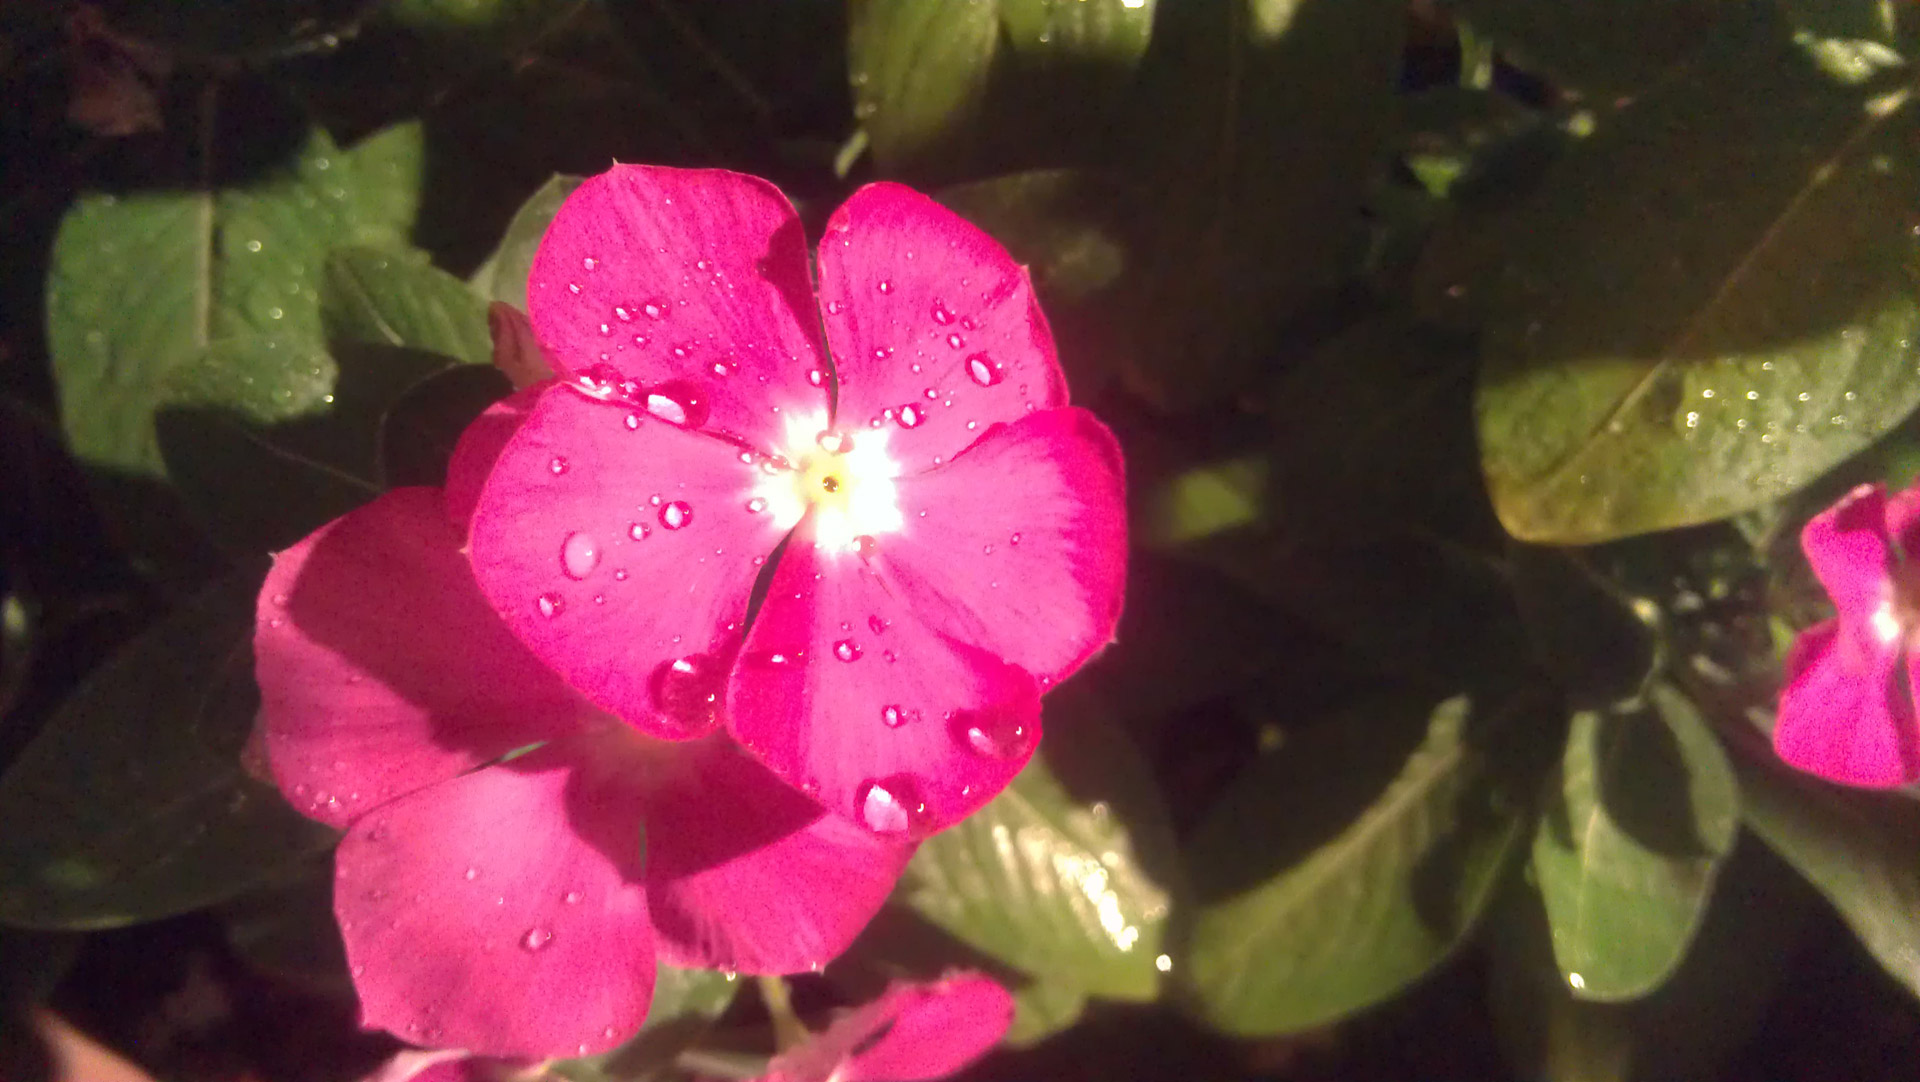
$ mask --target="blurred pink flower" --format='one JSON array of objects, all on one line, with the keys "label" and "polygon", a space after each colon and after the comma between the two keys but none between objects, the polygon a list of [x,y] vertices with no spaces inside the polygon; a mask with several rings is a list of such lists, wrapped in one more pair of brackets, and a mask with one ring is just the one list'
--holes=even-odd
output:
[{"label": "blurred pink flower", "polygon": [[1802,631],[1789,653],[1774,738],[1775,750],[1789,765],[1830,780],[1856,786],[1892,787],[1920,780],[1920,721],[1916,720],[1914,693],[1920,686],[1920,654],[1913,650],[1915,632],[1920,629],[1920,584],[1911,561],[1920,557],[1920,487],[1889,498],[1881,485],[1863,485],[1810,521],[1802,531],[1801,544],[1814,572],[1837,607],[1837,616]]},{"label": "blurred pink flower", "polygon": [[845,1014],[822,1033],[776,1058],[759,1082],[919,1082],[951,1076],[987,1052],[1004,1036],[1013,1018],[1014,1002],[1006,990],[987,977],[963,972],[929,984],[895,982],[879,999]]}]

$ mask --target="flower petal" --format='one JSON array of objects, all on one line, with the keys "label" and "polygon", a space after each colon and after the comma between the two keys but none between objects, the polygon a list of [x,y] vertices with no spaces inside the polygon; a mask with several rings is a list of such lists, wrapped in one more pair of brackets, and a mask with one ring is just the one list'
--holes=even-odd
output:
[{"label": "flower petal", "polygon": [[915,1082],[944,1078],[964,1068],[996,1045],[1010,1027],[1015,1007],[1011,994],[991,979],[974,973],[960,973],[932,984],[894,983],[880,998],[839,1018],[816,1038],[774,1060],[763,1082],[824,1082],[829,1078],[847,1082]]},{"label": "flower petal", "polygon": [[882,424],[899,426],[893,445],[906,472],[926,469],[954,456],[995,423],[1013,421],[1031,411],[1066,405],[1067,390],[1046,321],[1037,304],[1028,274],[993,238],[929,198],[901,185],[882,183],[862,187],[830,218],[819,250],[820,298],[838,385],[837,425],[847,430]]},{"label": "flower petal", "polygon": [[777,407],[804,412],[825,411],[826,389],[807,376],[823,366],[803,228],[787,199],[768,182],[732,172],[621,165],[582,183],[559,209],[533,261],[528,286],[530,318],[549,357],[565,376],[580,377],[602,364],[649,389],[704,403],[707,426],[770,449],[781,434]]},{"label": "flower petal", "polygon": [[1888,540],[1885,488],[1877,484],[1859,486],[1827,510],[1812,518],[1802,530],[1801,544],[1813,570],[1843,616],[1867,618],[1890,599],[1891,557]]},{"label": "flower petal", "polygon": [[647,732],[673,740],[701,734],[713,726],[714,703],[735,646],[758,565],[780,539],[770,515],[749,510],[754,473],[728,444],[555,385],[544,394],[497,460],[474,513],[469,545],[471,560],[482,590],[516,635],[584,697]]},{"label": "flower petal", "polygon": [[979,648],[951,638],[922,622],[917,610],[874,564],[858,556],[825,550],[814,542],[811,516],[793,533],[728,685],[728,723],[735,736],[774,772],[833,811],[881,833],[920,836],[953,824],[997,794],[1028,760],[1040,736],[1038,689],[1031,675]]},{"label": "flower petal", "polygon": [[555,376],[554,371],[539,344],[529,318],[518,309],[507,303],[496,301],[489,305],[488,320],[493,350],[493,364],[511,383],[516,390],[523,389]]},{"label": "flower petal", "polygon": [[1920,558],[1920,483],[1887,497],[1885,512],[1885,528],[1887,534],[1901,551],[1909,562]]},{"label": "flower petal", "polygon": [[642,796],[636,787],[590,782],[575,766],[579,750],[565,740],[404,797],[353,825],[336,855],[335,908],[362,1006],[362,1022],[415,1042],[465,1048],[478,1054],[530,1059],[604,1051],[639,1028],[651,998],[655,966],[642,872]]},{"label": "flower petal", "polygon": [[1786,662],[1787,683],[1783,692],[1773,737],[1776,753],[1794,768],[1843,784],[1874,787],[1898,786],[1920,779],[1920,730],[1908,692],[1897,686],[1898,646],[1847,631],[1839,621],[1829,620],[1801,632]]},{"label": "flower petal", "polygon": [[742,753],[723,735],[674,747],[679,768],[655,772],[662,780],[650,785],[647,869],[650,907],[662,957],[677,965],[759,974],[800,972],[822,965],[845,950],[887,898],[913,851],[911,845],[879,837],[821,808]]},{"label": "flower petal", "polygon": [[993,430],[946,466],[897,482],[905,528],[900,534],[876,539],[876,557],[919,619],[949,636],[972,643],[1037,675],[1044,687],[1065,677],[1114,638],[1125,589],[1126,535],[1124,466],[1119,447],[1106,427],[1083,409],[1042,411]]},{"label": "flower petal", "polygon": [[278,556],[260,592],[254,648],[262,697],[260,730],[272,773],[298,808],[336,827],[385,801],[480,765],[520,746],[573,731],[585,706],[512,636],[482,598],[460,549],[460,532],[446,521],[437,490],[403,487],[327,525]]}]

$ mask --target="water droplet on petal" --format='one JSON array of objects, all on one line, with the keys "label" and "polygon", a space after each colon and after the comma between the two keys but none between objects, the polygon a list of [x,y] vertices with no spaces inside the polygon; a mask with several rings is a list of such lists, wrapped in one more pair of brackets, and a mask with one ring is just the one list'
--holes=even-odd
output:
[{"label": "water droplet on petal", "polygon": [[926,810],[911,779],[897,776],[884,781],[876,780],[865,783],[855,795],[860,820],[872,831],[885,834],[906,834],[924,825]]},{"label": "water droplet on petal", "polygon": [[764,498],[758,497],[753,497],[748,500],[746,504],[746,509],[749,513],[756,514],[760,513],[766,509],[767,502]]},{"label": "water droplet on petal", "polygon": [[622,306],[615,306],[613,309],[616,318],[623,322],[630,322],[632,318],[632,311]]},{"label": "water droplet on petal", "polygon": [[689,504],[684,501],[675,500],[663,505],[658,512],[660,524],[668,530],[678,530],[690,524],[693,517],[693,510]]},{"label": "water droplet on petal", "polygon": [[821,369],[810,369],[807,373],[807,379],[810,385],[815,387],[819,387],[823,385],[825,378],[825,374]]},{"label": "water droplet on petal", "polygon": [[670,306],[664,299],[656,299],[646,302],[642,307],[642,311],[650,318],[656,320],[664,319],[669,314]]},{"label": "water droplet on petal", "polygon": [[564,457],[558,456],[554,456],[549,463],[549,469],[552,474],[557,476],[565,473],[568,468],[568,462]]},{"label": "water droplet on petal", "polygon": [[472,881],[476,879],[478,875],[478,868],[470,866],[464,871],[464,878],[468,881]]},{"label": "water droplet on petal", "polygon": [[568,904],[578,904],[582,899],[583,895],[578,891],[568,891],[563,896],[563,901]]},{"label": "water droplet on petal", "polygon": [[877,542],[871,535],[860,535],[854,538],[854,547],[857,555],[864,560],[871,559],[877,551]]},{"label": "water droplet on petal", "polygon": [[859,646],[849,639],[844,639],[836,642],[833,647],[834,656],[843,662],[852,662],[857,660],[861,657],[863,652]]},{"label": "water droplet on petal", "polygon": [[646,406],[649,412],[673,424],[691,428],[703,427],[711,411],[706,398],[693,384],[679,380],[673,380],[650,389],[645,398]]},{"label": "water droplet on petal", "polygon": [[630,431],[637,431],[640,425],[640,419],[637,414],[628,413],[625,418],[624,423],[625,427]]},{"label": "water droplet on petal", "polygon": [[1021,535],[1018,531],[1011,534],[1009,541],[1009,545],[1018,546],[1021,540]]},{"label": "water droplet on petal", "polygon": [[528,930],[521,940],[522,947],[529,951],[537,951],[546,947],[552,941],[553,933],[548,929],[536,927]]},{"label": "water droplet on petal", "polygon": [[889,625],[886,621],[877,615],[870,615],[867,622],[870,629],[875,635],[879,635],[885,632]]},{"label": "water droplet on petal", "polygon": [[883,707],[881,714],[882,722],[889,728],[899,728],[909,722],[918,713],[905,711],[896,705],[888,705]]},{"label": "water droplet on petal", "polygon": [[886,280],[882,280],[877,283],[877,289],[880,293],[885,294],[891,293],[894,287],[890,281]]},{"label": "water droplet on petal", "polygon": [[591,536],[583,532],[573,532],[564,539],[561,554],[562,569],[567,576],[576,580],[584,579],[598,564],[601,554],[598,545]]},{"label": "water droplet on petal", "polygon": [[[642,541],[650,537],[651,529],[646,524],[638,522],[632,522],[629,528],[628,534],[631,539],[637,541]],[[625,578],[622,574],[616,572],[616,579]]]},{"label": "water droplet on petal", "polygon": [[924,418],[922,411],[915,405],[910,403],[901,407],[897,416],[897,422],[901,427],[910,429],[918,426]]},{"label": "water droplet on petal", "polygon": [[997,710],[980,711],[956,711],[951,719],[951,733],[963,746],[983,757],[1002,760],[1018,759],[1030,754],[1038,737],[1038,726]]},{"label": "water droplet on petal", "polygon": [[561,614],[564,610],[564,601],[560,595],[553,593],[546,593],[539,596],[537,600],[538,609],[543,616],[551,619]]},{"label": "water droplet on petal", "polygon": [[691,654],[660,664],[649,679],[649,691],[657,709],[690,736],[707,732],[717,724],[717,707],[728,671],[711,656],[704,654]]},{"label": "water droplet on petal", "polygon": [[1001,378],[1000,368],[985,352],[974,354],[967,359],[968,372],[973,381],[980,386],[989,387],[999,382]]},{"label": "water droplet on petal", "polygon": [[852,449],[851,437],[843,433],[832,431],[821,431],[816,438],[817,444],[824,450],[832,454],[843,454]]},{"label": "water droplet on petal", "polygon": [[932,311],[932,317],[936,323],[944,326],[952,324],[956,315],[944,305],[943,301],[936,299],[933,304]]},{"label": "water droplet on petal", "polygon": [[958,333],[953,333],[948,336],[946,340],[947,344],[952,348],[956,350],[964,348],[965,342],[964,338]]}]

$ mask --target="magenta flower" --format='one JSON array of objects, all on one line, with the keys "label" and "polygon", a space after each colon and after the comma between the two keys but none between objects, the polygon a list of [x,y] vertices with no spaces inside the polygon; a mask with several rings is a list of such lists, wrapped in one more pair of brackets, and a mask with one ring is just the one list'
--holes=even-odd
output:
[{"label": "magenta flower", "polygon": [[1914,632],[1920,628],[1920,581],[1915,581],[1912,560],[1920,556],[1920,486],[1888,498],[1882,485],[1863,485],[1806,524],[1801,544],[1814,572],[1837,607],[1837,616],[1802,631],[1790,651],[1774,737],[1775,750],[1790,766],[1848,785],[1883,787],[1904,785],[1920,779],[1920,721],[1916,720],[1914,693],[1920,686],[1920,654],[1914,651]]},{"label": "magenta flower", "polygon": [[1007,991],[988,977],[962,972],[930,984],[894,982],[879,999],[840,1016],[827,1030],[775,1059],[759,1082],[928,1082],[956,1073],[992,1048],[1005,1034],[1013,1019],[1014,1001]]},{"label": "magenta flower", "polygon": [[[1071,407],[1025,272],[984,235],[924,198],[894,185],[863,188],[828,224],[817,310],[798,221],[776,189],[738,174],[622,167],[585,183],[556,216],[530,279],[533,327],[564,378],[527,388],[490,410],[461,437],[444,491],[401,488],[326,526],[278,557],[261,592],[255,646],[262,705],[259,739],[274,778],[302,811],[346,831],[336,857],[335,908],[367,1024],[417,1042],[526,1061],[606,1050],[638,1027],[650,1000],[655,960],[751,973],[800,972],[839,954],[885,899],[919,835],[955,821],[994,796],[1027,760],[1039,736],[1038,694],[1110,640],[1120,607],[1125,547],[1120,454],[1103,425]],[[756,578],[783,539],[787,542],[751,626],[746,617]]]},{"label": "magenta flower", "polygon": [[[582,696],[642,732],[668,740],[698,736],[721,724],[773,772],[834,811],[883,833],[917,836],[955,822],[996,795],[1028,759],[1040,735],[1038,695],[1111,640],[1121,606],[1125,558],[1122,458],[1110,432],[1072,406],[1027,274],[991,238],[923,196],[893,184],[864,187],[831,217],[819,252],[817,301],[800,224],[786,198],[765,182],[733,173],[622,166],[585,182],[561,207],[536,257],[528,285],[531,322],[561,382],[524,391],[457,454],[449,485],[475,494],[469,550],[479,587],[513,633]],[[746,617],[757,577],[783,539],[787,542],[750,629]]]}]

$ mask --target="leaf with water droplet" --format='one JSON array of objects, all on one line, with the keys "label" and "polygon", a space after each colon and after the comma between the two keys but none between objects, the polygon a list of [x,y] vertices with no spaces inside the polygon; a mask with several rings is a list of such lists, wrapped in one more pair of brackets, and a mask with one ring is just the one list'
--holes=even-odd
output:
[{"label": "leaf with water droplet", "polygon": [[1579,545],[1726,517],[1790,493],[1862,449],[1919,405],[1920,299],[1914,292],[1914,191],[1920,188],[1920,165],[1908,151],[1920,137],[1920,110],[1909,86],[1837,84],[1771,23],[1738,21],[1678,77],[1657,87],[1565,153],[1513,224],[1505,273],[1490,299],[1476,414],[1488,489],[1507,530],[1524,539]]}]

